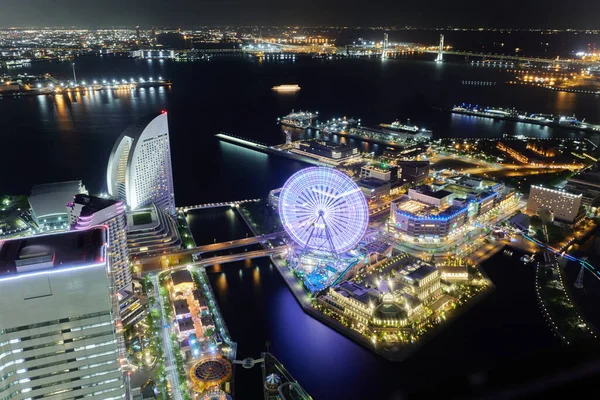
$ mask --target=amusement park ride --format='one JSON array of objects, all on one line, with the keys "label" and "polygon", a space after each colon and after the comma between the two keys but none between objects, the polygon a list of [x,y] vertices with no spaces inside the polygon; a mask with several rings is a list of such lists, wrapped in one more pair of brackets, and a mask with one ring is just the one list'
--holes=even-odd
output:
[{"label": "amusement park ride", "polygon": [[347,253],[356,247],[365,234],[369,221],[368,205],[362,191],[348,176],[332,168],[324,167],[311,167],[302,170],[291,176],[282,189],[279,202],[279,214],[285,230],[296,245],[289,258],[290,266],[303,280],[304,285],[313,293],[329,286],[341,276],[353,264],[357,262],[356,257]]}]

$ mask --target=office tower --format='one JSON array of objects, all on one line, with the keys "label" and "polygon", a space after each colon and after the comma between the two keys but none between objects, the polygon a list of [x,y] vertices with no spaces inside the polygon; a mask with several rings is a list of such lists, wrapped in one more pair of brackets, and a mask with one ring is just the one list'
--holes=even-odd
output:
[{"label": "office tower", "polygon": [[79,194],[74,197],[73,201],[67,203],[68,218],[70,227],[76,230],[80,230],[99,225],[106,225],[109,229],[108,251],[112,268],[112,273],[116,290],[130,289],[132,279],[128,259],[129,254],[127,244],[127,219],[123,202],[91,196],[83,194]]},{"label": "office tower", "polygon": [[51,183],[34,185],[28,199],[31,209],[33,219],[40,228],[55,229],[68,229],[67,213],[64,207],[67,202],[71,201],[74,195],[88,192],[80,180],[72,181]]},{"label": "office tower", "polygon": [[122,360],[115,324],[118,318],[115,297],[109,275],[110,264],[106,255],[107,231],[104,226],[81,231],[75,231],[10,240],[0,242],[0,398],[31,399],[49,398],[58,399],[121,399],[126,396],[121,364]]},{"label": "office tower", "polygon": [[175,214],[175,207],[169,139],[167,112],[157,115],[152,115],[142,119],[128,127],[118,139],[110,155],[107,171],[107,179],[108,191],[111,196],[123,200],[131,210],[152,204],[172,215]]}]

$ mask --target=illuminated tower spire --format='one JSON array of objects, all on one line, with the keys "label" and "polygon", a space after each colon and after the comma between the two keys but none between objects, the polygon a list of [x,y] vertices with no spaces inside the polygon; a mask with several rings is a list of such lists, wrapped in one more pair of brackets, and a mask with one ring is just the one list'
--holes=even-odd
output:
[{"label": "illuminated tower spire", "polygon": [[388,57],[388,56],[389,38],[387,31],[385,34],[384,32],[384,37],[382,49],[382,58],[384,59]]},{"label": "illuminated tower spire", "polygon": [[444,42],[444,35],[442,34],[440,34],[440,40],[438,54],[435,61],[438,62],[442,62],[443,60]]}]

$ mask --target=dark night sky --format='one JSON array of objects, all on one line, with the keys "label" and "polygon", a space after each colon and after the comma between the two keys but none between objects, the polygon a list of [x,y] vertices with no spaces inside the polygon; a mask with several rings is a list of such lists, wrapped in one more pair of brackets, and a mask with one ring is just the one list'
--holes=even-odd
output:
[{"label": "dark night sky", "polygon": [[287,24],[364,26],[385,25],[433,27],[458,26],[475,27],[576,28],[594,29],[599,28],[600,0],[514,0],[496,1],[474,0],[268,0],[0,0],[0,26],[69,26],[92,27],[131,26],[139,25],[145,27],[154,26],[165,27],[236,24],[248,24],[283,25]]}]

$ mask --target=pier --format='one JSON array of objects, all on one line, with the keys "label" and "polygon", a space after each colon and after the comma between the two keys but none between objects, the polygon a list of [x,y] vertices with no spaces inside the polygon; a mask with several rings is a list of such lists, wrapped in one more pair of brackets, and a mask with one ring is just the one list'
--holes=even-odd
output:
[{"label": "pier", "polygon": [[261,152],[268,154],[276,155],[319,166],[331,166],[331,165],[313,158],[288,151],[287,150],[278,148],[274,146],[268,146],[263,143],[254,142],[247,139],[223,133],[215,135],[220,140]]},{"label": "pier", "polygon": [[530,114],[512,109],[496,109],[492,108],[472,106],[463,104],[462,106],[455,106],[448,110],[452,113],[493,119],[498,120],[505,120],[529,124],[576,130],[585,132],[596,133],[600,132],[600,126],[579,121],[573,117],[558,116],[538,114]]}]

